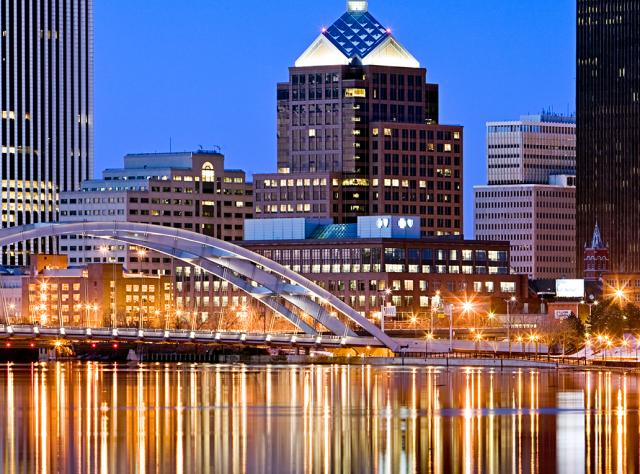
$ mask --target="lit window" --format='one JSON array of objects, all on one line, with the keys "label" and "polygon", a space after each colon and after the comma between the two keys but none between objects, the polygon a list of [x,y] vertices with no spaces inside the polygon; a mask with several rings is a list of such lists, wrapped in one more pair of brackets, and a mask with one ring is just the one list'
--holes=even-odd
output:
[{"label": "lit window", "polygon": [[388,128],[385,128],[384,131],[384,136],[392,136],[392,130]]},{"label": "lit window", "polygon": [[202,168],[202,181],[205,182],[214,182],[215,180],[215,172],[212,164],[208,162],[205,162]]},{"label": "lit window", "polygon": [[366,96],[366,90],[362,88],[346,88],[345,91],[345,97],[352,97],[365,98]]},{"label": "lit window", "polygon": [[448,143],[444,145],[444,151],[446,152],[450,152],[452,151],[452,147],[450,143],[449,145]]},{"label": "lit window", "polygon": [[308,136],[311,137],[316,137],[316,129],[309,129]]},{"label": "lit window", "polygon": [[378,136],[379,134],[379,129],[377,128],[373,128],[372,132],[373,136]]}]

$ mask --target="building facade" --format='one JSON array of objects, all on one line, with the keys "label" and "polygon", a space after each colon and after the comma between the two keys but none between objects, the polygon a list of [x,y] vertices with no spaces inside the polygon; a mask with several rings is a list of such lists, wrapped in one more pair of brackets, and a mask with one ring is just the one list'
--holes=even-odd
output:
[{"label": "building facade", "polygon": [[[0,12],[0,124],[0,199],[2,203],[2,228],[57,220],[58,193],[79,189],[82,181],[93,176],[93,23],[92,0],[27,0],[4,2]],[[7,265],[25,265],[30,252],[53,251],[55,242],[51,238],[38,241],[18,243],[4,249],[0,263]]]},{"label": "building facade", "polygon": [[552,185],[521,184],[511,185],[474,186],[475,206],[474,222],[476,239],[483,241],[492,240],[509,241],[511,245],[511,272],[522,274],[526,274],[533,279],[573,278],[576,274],[575,247],[575,183],[573,177],[554,177]]},{"label": "building facade", "polygon": [[513,272],[526,274],[533,279],[573,278],[576,274],[575,241],[576,214],[575,209],[576,190],[575,186],[576,126],[574,117],[551,114],[542,114],[530,116],[521,116],[519,121],[487,122],[487,164],[488,186],[474,186],[475,202],[474,223],[475,237],[480,240],[508,240],[511,244],[511,268]]},{"label": "building facade", "polygon": [[575,174],[576,162],[576,124],[575,117],[552,114],[542,114],[538,115],[522,116],[519,121],[487,122],[487,153],[488,185],[533,184],[547,184],[550,175]]},{"label": "building facade", "polygon": [[611,271],[615,273],[640,273],[640,148],[640,69],[638,65],[640,54],[640,2],[624,0],[577,0],[577,220],[578,261],[582,267],[584,247],[591,239],[593,229],[597,221],[609,245]]},{"label": "building facade", "polygon": [[[216,152],[196,152],[157,154],[131,154],[124,157],[124,168],[104,170],[102,180],[91,180],[84,182],[81,191],[61,194],[60,204],[60,222],[101,221],[123,221],[152,224],[188,230],[228,241],[242,239],[244,219],[252,217],[252,184],[247,182],[244,171],[224,169],[224,155]],[[104,262],[123,263],[129,271],[157,274],[171,271],[171,259],[158,255],[139,255],[136,249],[128,251],[126,247],[111,241],[71,235],[61,238],[60,251],[69,256],[70,265]]]},{"label": "building facade", "polygon": [[[252,184],[247,182],[244,171],[225,169],[223,155],[216,152],[201,151],[191,153],[131,154],[124,157],[124,168],[104,170],[102,180],[91,180],[84,182],[82,191],[61,194],[60,221],[65,222],[102,221],[124,221],[157,225],[188,230],[228,241],[242,239],[245,219],[252,217]],[[69,256],[69,266],[81,266],[93,263],[115,263],[124,265],[128,273],[170,277],[175,289],[174,304],[180,311],[197,313],[200,321],[207,321],[211,316],[212,291],[227,288],[227,284],[190,266],[183,264],[180,260],[158,253],[104,239],[95,239],[82,235],[67,235],[60,238],[60,252]]]},{"label": "building facade", "polygon": [[0,322],[3,324],[11,324],[20,318],[22,309],[22,278],[25,273],[24,267],[0,267]]},{"label": "building facade", "polygon": [[397,308],[398,320],[408,321],[415,317],[423,319],[431,316],[434,295],[439,295],[450,303],[473,302],[477,313],[485,315],[494,307],[504,307],[504,300],[514,296],[523,302],[528,296],[527,277],[510,274],[509,268],[509,246],[507,242],[470,241],[452,237],[420,238],[419,216],[400,217],[390,215],[359,218],[356,224],[331,224],[311,219],[283,219],[257,220],[247,226],[246,239],[241,245],[277,262],[317,283],[372,320],[386,302]]},{"label": "building facade", "polygon": [[165,276],[132,274],[124,271],[122,264],[89,264],[83,267],[68,268],[66,256],[34,255],[31,259],[29,274],[23,277],[22,288],[22,310],[23,322],[44,325],[62,325],[96,327],[136,327],[141,324],[145,327],[162,328],[169,317],[175,324],[176,312],[174,303],[173,284],[170,278]]},{"label": "building facade", "polygon": [[[302,217],[332,217],[336,223],[354,223],[359,216],[383,214],[404,215],[419,215],[422,235],[461,235],[463,230],[462,209],[462,169],[463,127],[439,124],[439,86],[426,82],[427,71],[368,10],[366,2],[348,2],[348,11],[328,28],[323,28],[320,34],[289,70],[289,81],[277,86],[278,148],[277,173],[254,175],[255,218]],[[287,183],[287,190],[280,188],[283,181]],[[305,183],[302,190],[297,182]]]}]

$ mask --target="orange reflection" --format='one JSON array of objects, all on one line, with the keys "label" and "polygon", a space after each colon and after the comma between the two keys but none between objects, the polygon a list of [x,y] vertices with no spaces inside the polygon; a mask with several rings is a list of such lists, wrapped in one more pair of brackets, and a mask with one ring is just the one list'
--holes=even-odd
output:
[{"label": "orange reflection", "polygon": [[326,473],[340,472],[427,473],[458,472],[555,472],[565,465],[588,473],[637,471],[640,452],[639,420],[640,388],[638,376],[605,372],[582,373],[530,370],[439,369],[416,367],[326,366],[272,367],[176,365],[123,366],[61,363],[48,365],[7,366],[0,374],[2,453],[0,457],[2,472],[207,472],[295,472]]}]

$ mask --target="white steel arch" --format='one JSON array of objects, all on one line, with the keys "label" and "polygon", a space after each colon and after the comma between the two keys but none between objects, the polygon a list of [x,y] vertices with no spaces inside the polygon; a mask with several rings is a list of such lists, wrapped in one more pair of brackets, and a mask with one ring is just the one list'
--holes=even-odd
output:
[{"label": "white steel arch", "polygon": [[25,240],[66,235],[83,235],[112,240],[148,248],[201,268],[205,272],[227,281],[261,302],[308,334],[315,335],[316,330],[278,301],[280,297],[310,316],[314,321],[339,337],[356,337],[358,336],[315,300],[319,299],[338,314],[342,314],[394,352],[399,352],[399,344],[351,307],[329,292],[302,276],[271,260],[232,243],[184,230],[148,224],[121,222],[84,222],[80,223],[47,223],[0,229],[0,248]]}]

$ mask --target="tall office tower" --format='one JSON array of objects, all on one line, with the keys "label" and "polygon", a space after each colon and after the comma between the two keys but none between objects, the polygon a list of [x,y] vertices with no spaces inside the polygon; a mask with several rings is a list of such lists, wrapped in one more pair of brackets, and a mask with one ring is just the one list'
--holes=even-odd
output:
[{"label": "tall office tower", "polygon": [[491,122],[487,123],[487,150],[488,184],[547,184],[551,174],[574,174],[576,166],[576,126],[575,117],[552,114],[524,115],[517,121]]},{"label": "tall office tower", "polygon": [[585,245],[590,242],[596,221],[609,245],[609,270],[614,273],[640,272],[640,2],[628,0],[577,0],[577,235],[578,263],[583,267]]},{"label": "tall office tower", "polygon": [[575,118],[549,114],[522,116],[519,121],[491,122],[487,124],[487,147],[488,185],[474,187],[475,199],[474,225],[476,238],[480,240],[508,240],[511,244],[511,267],[513,272],[527,274],[532,279],[572,278],[576,275],[575,210],[576,191],[575,184]]},{"label": "tall office tower", "polygon": [[330,26],[322,29],[319,35],[289,70],[289,81],[277,86],[278,148],[278,173],[254,176],[256,218],[277,217],[330,217],[339,223],[354,223],[359,215],[420,215],[422,235],[460,235],[463,229],[462,210],[462,126],[439,125],[438,85],[426,83],[426,70],[397,40],[392,33],[369,13],[367,1],[347,1],[347,11]]},{"label": "tall office tower", "polygon": [[[2,204],[2,227],[15,226],[56,220],[57,216],[57,196],[59,192],[79,189],[82,181],[91,177],[93,172],[93,41],[92,0],[2,0],[0,11],[0,103],[1,123],[0,134],[1,156],[0,180],[1,184],[0,197]],[[1,263],[11,265],[24,265],[29,253],[52,251],[54,243],[50,238],[39,241],[21,243],[3,250]]]}]

